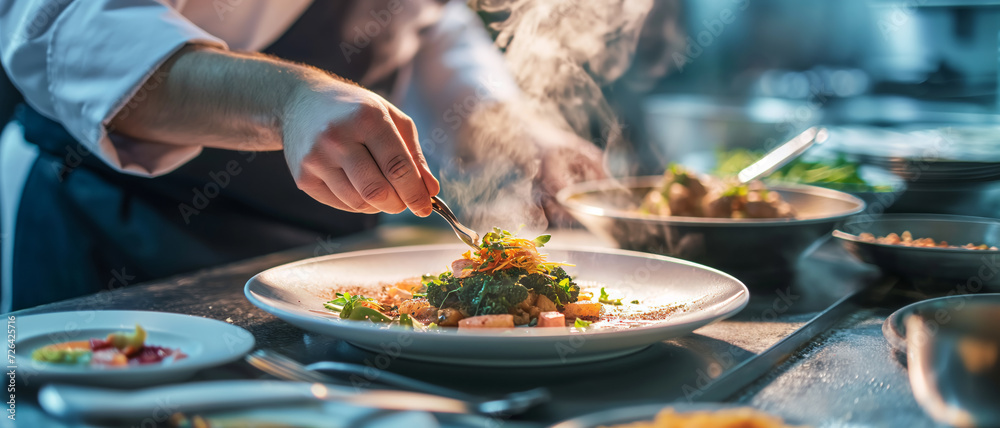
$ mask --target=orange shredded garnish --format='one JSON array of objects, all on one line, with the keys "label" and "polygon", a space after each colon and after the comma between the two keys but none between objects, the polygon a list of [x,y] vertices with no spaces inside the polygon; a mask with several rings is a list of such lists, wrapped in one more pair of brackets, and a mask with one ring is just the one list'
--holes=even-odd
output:
[{"label": "orange shredded garnish", "polygon": [[565,263],[550,263],[546,261],[546,256],[538,252],[537,247],[534,241],[521,238],[515,238],[506,233],[491,233],[484,237],[482,246],[475,253],[471,250],[463,254],[463,258],[473,261],[475,265],[472,272],[483,273],[494,273],[502,270],[518,268],[525,270],[528,274],[541,273],[548,274],[551,269],[557,266],[573,266]]}]

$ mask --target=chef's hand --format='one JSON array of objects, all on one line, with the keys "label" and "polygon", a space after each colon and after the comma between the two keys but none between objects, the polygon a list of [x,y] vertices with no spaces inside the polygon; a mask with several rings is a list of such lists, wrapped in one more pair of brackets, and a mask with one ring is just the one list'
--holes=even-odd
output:
[{"label": "chef's hand", "polygon": [[571,132],[551,128],[537,133],[534,139],[539,152],[540,168],[535,180],[536,195],[552,227],[568,226],[574,223],[573,219],[569,214],[558,202],[555,196],[564,187],[579,182],[604,178],[606,174],[603,159],[604,153],[592,143],[583,139]]},{"label": "chef's hand", "polygon": [[397,213],[408,208],[421,217],[431,213],[430,196],[438,194],[439,184],[430,172],[418,144],[416,128],[408,117],[378,95],[322,71],[259,54],[231,52],[211,47],[190,45],[175,53],[133,99],[112,120],[110,131],[144,141],[147,155],[164,152],[158,145],[199,146],[236,150],[283,150],[298,187],[320,202],[342,210],[370,213],[382,211]]},{"label": "chef's hand", "polygon": [[290,98],[283,122],[283,136],[285,157],[299,188],[320,202],[342,210],[367,213],[385,212],[398,213],[408,208],[422,218],[432,213],[430,197],[440,191],[439,183],[431,173],[418,143],[416,128],[411,119],[378,95],[352,84],[336,80],[307,83]]}]

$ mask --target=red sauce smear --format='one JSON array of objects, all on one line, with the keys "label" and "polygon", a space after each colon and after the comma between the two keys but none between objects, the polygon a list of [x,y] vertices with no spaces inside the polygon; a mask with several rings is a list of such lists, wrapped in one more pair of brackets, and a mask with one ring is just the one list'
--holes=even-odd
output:
[{"label": "red sauce smear", "polygon": [[126,355],[128,364],[140,364],[138,365],[159,363],[170,357],[174,357],[174,361],[188,357],[178,349],[169,348],[153,345],[144,345],[140,349],[126,354],[113,347],[111,343],[105,339],[94,338],[89,340],[90,348],[94,353],[93,357],[95,361],[99,361],[105,358],[113,358],[113,354],[124,354]]}]

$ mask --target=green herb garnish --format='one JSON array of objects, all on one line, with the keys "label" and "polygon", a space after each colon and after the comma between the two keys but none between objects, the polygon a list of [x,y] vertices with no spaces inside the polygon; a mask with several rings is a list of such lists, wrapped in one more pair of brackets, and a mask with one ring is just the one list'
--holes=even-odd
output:
[{"label": "green herb garnish", "polygon": [[352,295],[349,293],[336,293],[336,299],[324,303],[324,306],[331,311],[338,312],[341,319],[360,320],[368,320],[374,322],[389,322],[392,320],[387,316],[369,306],[373,306],[380,309],[381,307],[376,300],[359,295]]},{"label": "green herb garnish", "polygon": [[537,237],[532,241],[536,247],[542,247],[551,239],[551,235],[542,235]]},{"label": "green herb garnish", "polygon": [[[850,161],[842,154],[833,159],[825,159],[817,161],[808,161],[801,159],[794,160],[769,176],[767,181],[794,183],[811,184],[843,190],[860,188],[865,190],[886,191],[889,186],[875,186],[868,183],[860,176],[858,163]],[[717,165],[712,173],[718,176],[733,176],[763,156],[763,152],[740,149],[722,150],[716,153]]]},{"label": "green herb garnish", "polygon": [[532,240],[516,238],[511,232],[497,228],[483,235],[480,252],[473,251],[466,255],[466,259],[473,260],[477,266],[470,275],[456,279],[454,272],[446,272],[436,277],[425,277],[422,282],[426,287],[426,298],[431,305],[440,308],[458,308],[472,316],[513,313],[522,302],[527,299],[531,291],[544,296],[559,306],[577,301],[580,288],[564,270],[561,263],[547,262],[535,249],[550,241],[551,235],[542,235]]},{"label": "green herb garnish", "polygon": [[615,305],[622,305],[622,299],[617,299],[611,300],[604,287],[602,287],[598,301],[601,303]]},{"label": "green herb garnish", "polygon": [[406,327],[412,329],[413,327],[413,319],[412,317],[411,319],[409,314],[399,314],[399,325],[402,327]]}]

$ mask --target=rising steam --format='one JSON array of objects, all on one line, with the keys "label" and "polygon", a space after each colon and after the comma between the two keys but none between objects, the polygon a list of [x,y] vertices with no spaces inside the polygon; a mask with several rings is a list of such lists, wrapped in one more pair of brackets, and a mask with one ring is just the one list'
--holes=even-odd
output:
[{"label": "rising steam", "polygon": [[468,146],[475,150],[459,153],[461,160],[455,169],[442,172],[441,176],[450,198],[463,207],[463,215],[476,228],[486,230],[494,226],[515,229],[522,223],[527,231],[542,231],[548,224],[538,200],[545,195],[533,194],[533,182],[539,170],[539,158],[535,148],[526,142],[540,129],[551,128],[559,132],[571,132],[606,149],[606,165],[611,176],[627,175],[629,167],[630,145],[623,139],[621,126],[602,93],[601,86],[619,78],[630,66],[642,26],[654,0],[469,0],[470,6],[493,22],[488,26],[496,37],[496,45],[504,51],[508,67],[524,95],[518,102],[491,106],[474,111],[469,120]]}]

